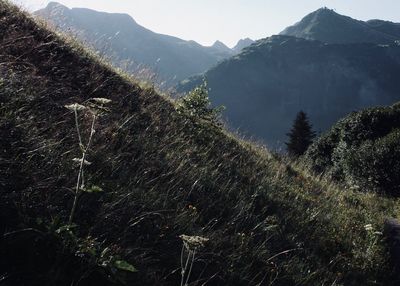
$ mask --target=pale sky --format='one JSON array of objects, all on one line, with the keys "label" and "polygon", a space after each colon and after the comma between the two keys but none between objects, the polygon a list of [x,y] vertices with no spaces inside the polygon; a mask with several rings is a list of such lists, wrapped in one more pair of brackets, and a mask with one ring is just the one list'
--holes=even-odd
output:
[{"label": "pale sky", "polygon": [[[84,7],[100,11],[124,13],[130,14],[139,24],[155,32],[171,35],[187,40],[194,40],[204,45],[210,45],[218,39],[232,48],[239,39],[249,37],[253,39],[261,39],[280,32],[286,27],[297,22],[305,15],[317,9],[325,6],[335,10],[339,13],[361,20],[378,19],[400,22],[400,0],[86,0],[58,0],[58,2],[70,8],[75,7]],[[43,0],[13,0],[11,1],[23,6],[28,10],[32,11],[45,7],[49,1]]]}]

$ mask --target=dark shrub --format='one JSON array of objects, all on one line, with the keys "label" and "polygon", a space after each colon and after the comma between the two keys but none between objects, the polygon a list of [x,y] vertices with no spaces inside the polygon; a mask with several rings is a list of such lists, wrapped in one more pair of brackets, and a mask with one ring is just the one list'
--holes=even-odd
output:
[{"label": "dark shrub", "polygon": [[380,192],[385,192],[394,195],[400,195],[400,144],[400,129],[397,129],[385,136],[376,140],[368,140],[364,142],[357,148],[352,148],[344,158],[342,164],[347,181],[359,186],[360,188],[374,190]]},{"label": "dark shrub", "polygon": [[309,148],[304,157],[306,163],[315,173],[324,173],[330,177],[338,181],[344,182],[346,185],[364,190],[371,190],[392,195],[400,195],[399,191],[400,180],[398,175],[400,170],[400,109],[398,104],[388,107],[383,107],[367,109],[362,111],[353,113],[338,122],[330,131],[323,135],[313,144]]}]

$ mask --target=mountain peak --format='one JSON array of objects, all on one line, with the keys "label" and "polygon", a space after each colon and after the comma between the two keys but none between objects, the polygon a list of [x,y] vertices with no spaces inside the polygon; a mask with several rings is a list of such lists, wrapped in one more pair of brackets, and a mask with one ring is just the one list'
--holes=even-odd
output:
[{"label": "mountain peak", "polygon": [[364,43],[387,44],[391,43],[399,37],[396,36],[397,31],[400,27],[396,27],[384,28],[380,30],[376,29],[373,25],[366,22],[354,19],[350,17],[339,14],[333,10],[325,7],[323,7],[307,15],[299,22],[287,28],[279,34],[286,35],[307,39],[317,40],[322,42],[336,44],[359,43]]},{"label": "mountain peak", "polygon": [[45,9],[50,10],[60,9],[65,10],[69,10],[69,8],[57,2],[51,1],[53,2],[49,2]]},{"label": "mountain peak", "polygon": [[245,39],[240,39],[233,49],[235,52],[239,52],[244,48],[249,46],[255,42],[255,41],[249,38],[243,38]]},{"label": "mountain peak", "polygon": [[305,18],[307,18],[307,16],[314,19],[315,20],[323,20],[328,21],[326,20],[337,18],[342,20],[346,18],[353,20],[352,18],[342,15],[338,13],[333,9],[331,9],[327,7],[322,7],[306,16]]},{"label": "mountain peak", "polygon": [[327,7],[322,7],[310,13],[303,18],[299,23],[306,22],[310,22],[314,21],[318,23],[320,23],[326,21],[334,21],[334,19],[341,21],[345,19],[350,20],[355,20],[349,17],[342,15],[338,13],[333,9],[331,9]]},{"label": "mountain peak", "polygon": [[222,42],[218,40],[212,45],[212,47],[217,49],[228,50],[226,49],[230,50],[230,48],[228,47]]},{"label": "mountain peak", "polygon": [[333,10],[335,9],[331,9],[327,7],[323,7],[318,9],[312,13],[310,14],[316,13],[314,14],[323,15],[340,15]]}]

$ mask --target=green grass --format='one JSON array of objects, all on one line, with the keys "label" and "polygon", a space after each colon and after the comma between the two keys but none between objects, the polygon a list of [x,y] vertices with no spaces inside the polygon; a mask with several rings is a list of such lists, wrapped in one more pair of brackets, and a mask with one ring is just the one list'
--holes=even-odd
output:
[{"label": "green grass", "polygon": [[[99,285],[121,284],[123,280],[130,285],[177,285],[181,282],[180,259],[182,244],[181,235],[198,235],[209,239],[208,243],[197,253],[191,274],[190,285],[395,285],[383,236],[373,233],[382,231],[384,218],[398,216],[398,200],[342,189],[308,174],[299,166],[289,164],[264,148],[240,139],[204,120],[193,120],[176,112],[174,101],[158,95],[152,88],[143,89],[129,79],[81,48],[37,24],[13,6],[0,1],[0,73],[2,78],[0,88],[0,181],[1,193],[0,222],[2,259],[0,263],[0,277],[10,285]],[[86,180],[104,190],[103,194],[84,194],[80,199],[75,215],[76,228],[71,231],[65,229],[74,196],[70,191],[76,183],[76,171],[71,160],[80,154],[76,147],[77,137],[73,118],[63,106],[74,102],[83,103],[94,97],[112,98],[111,113],[100,119],[88,159],[92,164],[85,169]],[[125,272],[109,277],[111,269],[99,266],[105,248],[115,257],[128,262],[139,271],[134,273]],[[364,229],[370,223],[375,231]],[[84,125],[81,130],[91,130]]]}]

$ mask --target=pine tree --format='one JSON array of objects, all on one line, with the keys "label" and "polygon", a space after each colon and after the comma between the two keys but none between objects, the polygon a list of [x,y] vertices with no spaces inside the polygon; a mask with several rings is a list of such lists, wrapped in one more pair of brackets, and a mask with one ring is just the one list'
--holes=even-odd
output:
[{"label": "pine tree", "polygon": [[316,132],[312,131],[312,126],[309,122],[306,112],[300,111],[297,115],[291,130],[287,135],[289,138],[289,142],[285,143],[287,147],[287,151],[289,155],[294,157],[298,157],[304,154],[307,149],[312,142]]},{"label": "pine tree", "polygon": [[209,90],[205,81],[202,84],[191,91],[185,96],[180,98],[177,102],[177,109],[178,113],[188,115],[192,117],[199,118],[210,122],[216,125],[221,125],[220,118],[221,113],[226,108],[223,106],[215,107],[211,107],[211,102],[209,98]]}]

